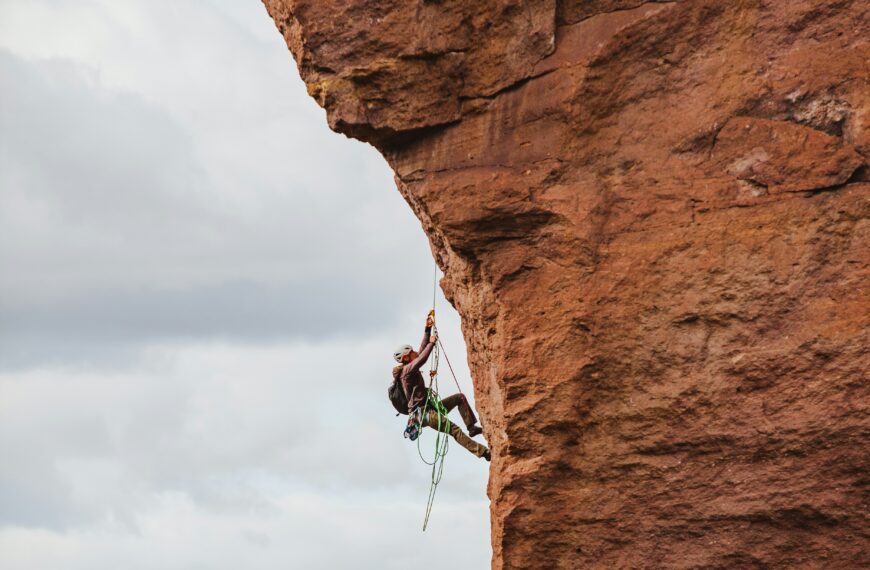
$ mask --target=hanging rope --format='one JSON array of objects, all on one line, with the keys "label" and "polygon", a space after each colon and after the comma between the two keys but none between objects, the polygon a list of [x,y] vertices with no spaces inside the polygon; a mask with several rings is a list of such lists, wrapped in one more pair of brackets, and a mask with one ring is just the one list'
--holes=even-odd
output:
[{"label": "hanging rope", "polygon": [[[438,345],[443,352],[453,379],[460,393],[464,395],[448,357],[439,336],[438,341]],[[432,311],[433,317],[435,310],[437,277],[437,265],[436,263],[433,278],[433,292]],[[437,354],[435,357],[435,369],[437,374]]]},{"label": "hanging rope", "polygon": [[[430,358],[430,380],[427,392],[427,398],[422,411],[419,428],[421,435],[430,410],[434,411],[438,422],[433,426],[436,430],[434,455],[431,461],[424,457],[421,447],[421,438],[417,439],[418,454],[423,462],[431,467],[430,486],[422,531],[426,530],[434,502],[436,491],[444,472],[444,463],[448,449],[448,439],[447,434],[450,430],[450,420],[446,417],[448,413],[439,396],[438,371],[441,354],[443,347],[439,338],[437,343],[433,348]],[[434,322],[437,285],[437,264],[433,276],[433,300],[431,314]],[[432,334],[438,335],[437,327],[433,321]],[[452,369],[448,360],[448,366]]]},{"label": "hanging rope", "polygon": [[436,263],[434,268],[433,277],[433,290],[432,307],[432,311],[434,315],[436,301],[436,294],[437,278],[437,274],[438,268]]},{"label": "hanging rope", "polygon": [[[448,449],[448,441],[447,433],[450,429],[450,422],[447,416],[448,412],[440,399],[438,392],[438,368],[440,357],[440,350],[437,344],[433,349],[430,367],[430,383],[427,392],[427,398],[421,415],[419,428],[422,436],[423,424],[427,420],[429,411],[434,411],[437,418],[437,424],[430,427],[435,428],[435,448],[434,455],[431,461],[424,457],[421,446],[422,437],[417,439],[418,454],[423,462],[431,467],[430,486],[422,531],[426,530],[433,505],[436,491],[443,475],[444,463]],[[433,325],[432,333],[437,335],[437,328]]]},{"label": "hanging rope", "polygon": [[[426,422],[430,410],[436,412],[437,424],[433,426],[436,430],[434,455],[431,461],[424,457],[421,447],[421,437],[417,438],[418,455],[425,464],[431,466],[430,487],[422,531],[426,530],[433,505],[436,491],[443,475],[444,463],[448,449],[448,434],[450,430],[451,423],[447,416],[448,411],[439,397],[438,371],[442,352],[454,382],[460,394],[464,395],[454,370],[439,336],[430,356],[430,380],[427,392],[427,398],[420,415],[418,428],[422,436],[424,422]],[[432,315],[433,319],[432,334],[438,336],[437,327],[434,322],[437,285],[437,264],[433,276],[433,286]]]},{"label": "hanging rope", "polygon": [[447,355],[446,351],[441,343],[440,337],[438,339],[438,343],[440,347],[440,350],[444,352],[444,356],[447,363],[453,379],[460,393],[464,395],[464,394],[458,382],[456,375],[454,371]]}]

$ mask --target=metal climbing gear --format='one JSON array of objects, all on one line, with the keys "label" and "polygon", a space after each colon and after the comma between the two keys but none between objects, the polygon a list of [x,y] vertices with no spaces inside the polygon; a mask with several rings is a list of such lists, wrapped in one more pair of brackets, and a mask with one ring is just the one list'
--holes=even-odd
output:
[{"label": "metal climbing gear", "polygon": [[421,409],[418,408],[414,410],[409,418],[407,425],[404,431],[404,437],[413,441],[417,440],[422,429]]}]

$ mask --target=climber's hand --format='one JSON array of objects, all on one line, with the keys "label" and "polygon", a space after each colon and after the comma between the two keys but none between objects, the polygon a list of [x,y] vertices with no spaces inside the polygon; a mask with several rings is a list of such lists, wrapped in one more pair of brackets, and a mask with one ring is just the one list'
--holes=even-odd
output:
[{"label": "climber's hand", "polygon": [[438,340],[438,335],[436,334],[431,334],[430,337],[430,341],[428,341],[432,344],[436,344]]},{"label": "climber's hand", "polygon": [[430,312],[431,313],[427,316],[426,323],[426,328],[430,328],[435,325],[434,324],[434,314]]}]

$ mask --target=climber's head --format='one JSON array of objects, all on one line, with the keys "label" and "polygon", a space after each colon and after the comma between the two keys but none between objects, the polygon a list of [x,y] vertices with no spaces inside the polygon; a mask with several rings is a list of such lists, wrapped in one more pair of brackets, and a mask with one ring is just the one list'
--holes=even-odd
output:
[{"label": "climber's head", "polygon": [[395,350],[393,354],[394,358],[398,363],[405,364],[416,358],[417,354],[413,349],[414,348],[410,345],[405,344],[400,346]]}]

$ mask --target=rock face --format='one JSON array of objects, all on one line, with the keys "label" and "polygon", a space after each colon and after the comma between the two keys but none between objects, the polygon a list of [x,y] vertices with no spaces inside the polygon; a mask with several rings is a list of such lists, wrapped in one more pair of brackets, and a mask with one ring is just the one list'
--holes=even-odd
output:
[{"label": "rock face", "polygon": [[868,568],[868,388],[870,357],[870,4],[865,0],[687,0],[674,2],[619,0],[264,0],[333,129],[376,145],[394,168],[399,189],[421,221],[445,277],[441,285],[463,318],[476,397],[494,454],[489,485],[494,569],[663,568]]}]

